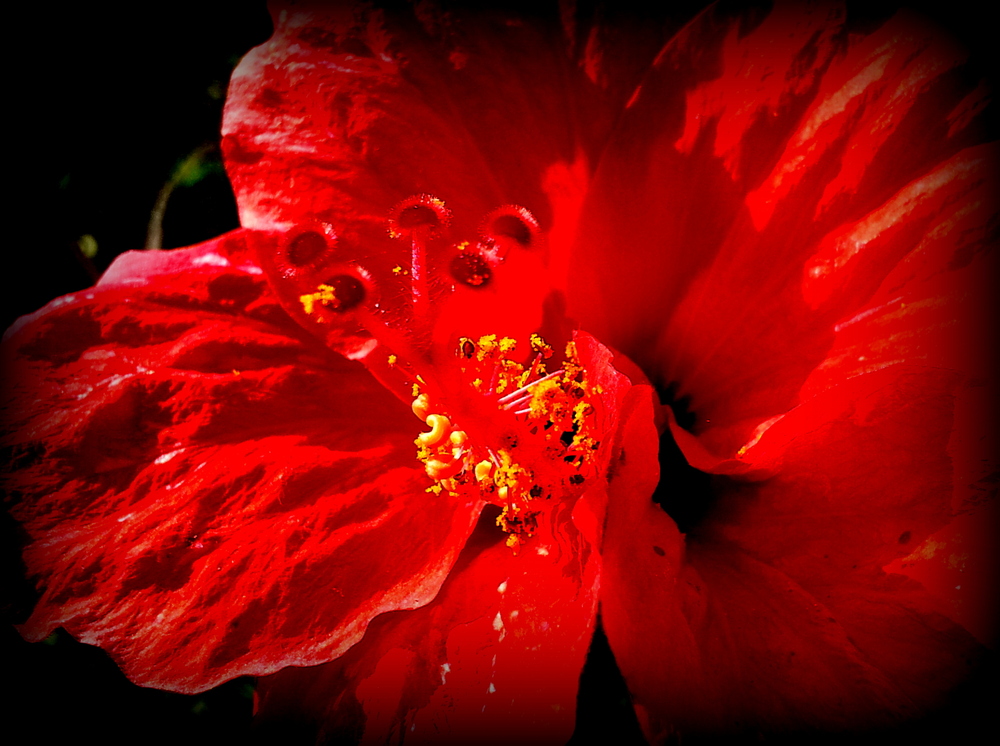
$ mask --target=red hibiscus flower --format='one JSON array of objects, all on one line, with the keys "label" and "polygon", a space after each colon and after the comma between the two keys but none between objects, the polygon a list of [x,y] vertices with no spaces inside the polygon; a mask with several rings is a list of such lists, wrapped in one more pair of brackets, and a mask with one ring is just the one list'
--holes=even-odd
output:
[{"label": "red hibiscus flower", "polygon": [[959,48],[907,13],[858,21],[837,6],[705,11],[663,45],[668,28],[630,18],[601,24],[578,9],[524,18],[508,12],[450,13],[424,3],[400,13],[343,5],[276,8],[274,37],[244,58],[231,81],[222,146],[244,228],[190,249],[123,255],[93,289],[59,299],[11,328],[4,347],[12,509],[30,538],[23,557],[42,594],[22,634],[37,641],[58,627],[107,651],[136,684],[193,693],[245,674],[260,676],[256,713],[266,727],[308,722],[319,740],[560,743],[574,735],[579,679],[600,620],[647,739],[893,727],[938,709],[983,659],[990,632],[986,588],[942,596],[944,545],[963,540],[973,569],[989,536],[963,526],[990,471],[988,295],[995,219],[994,150],[982,133],[987,93]]}]

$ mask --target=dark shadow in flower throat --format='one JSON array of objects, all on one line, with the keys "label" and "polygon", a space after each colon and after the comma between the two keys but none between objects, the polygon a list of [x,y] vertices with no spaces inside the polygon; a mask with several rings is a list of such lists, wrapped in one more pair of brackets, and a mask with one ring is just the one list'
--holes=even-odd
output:
[{"label": "dark shadow in flower throat", "polygon": [[598,622],[581,676],[577,704],[576,730],[566,746],[578,746],[591,743],[616,743],[622,746],[640,746],[646,743],[639,724],[627,686],[615,660],[602,627]]},{"label": "dark shadow in flower throat", "polygon": [[[699,528],[715,506],[718,494],[712,488],[712,476],[689,465],[668,429],[660,436],[659,451],[660,478],[652,498],[675,522],[681,532],[687,535],[697,535]],[[698,421],[697,414],[690,410],[690,396],[677,397],[675,383],[664,388],[657,387],[661,403],[671,407],[678,425],[692,433]]]}]

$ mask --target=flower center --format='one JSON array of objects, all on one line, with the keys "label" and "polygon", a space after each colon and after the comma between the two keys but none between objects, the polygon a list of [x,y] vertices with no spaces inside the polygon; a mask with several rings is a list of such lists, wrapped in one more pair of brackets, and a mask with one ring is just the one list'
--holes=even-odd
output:
[{"label": "flower center", "polygon": [[525,208],[507,204],[490,211],[480,222],[475,238],[452,238],[453,215],[440,199],[423,193],[399,202],[379,227],[364,215],[343,228],[319,221],[257,237],[260,260],[287,312],[334,349],[361,362],[399,397],[413,398],[413,412],[430,427],[416,439],[417,455],[431,481],[430,492],[489,502],[502,508],[498,521],[514,551],[535,532],[545,499],[578,496],[591,474],[597,445],[593,415],[600,388],[591,385],[571,341],[558,353],[538,335],[544,291],[548,292],[545,246],[537,219]]},{"label": "flower center", "polygon": [[440,398],[422,390],[421,382],[414,384],[412,411],[432,429],[416,437],[417,453],[434,484],[427,491],[481,499],[502,508],[496,523],[509,535],[506,543],[516,551],[535,532],[540,511],[537,501],[577,496],[590,476],[598,445],[593,418],[595,397],[601,393],[600,386],[592,386],[578,360],[574,342],[568,343],[562,367],[548,374],[544,361],[553,357],[553,350],[538,334],[529,338],[534,357],[527,365],[512,359],[518,345],[514,339],[487,335],[476,340],[461,338],[456,352],[463,381],[494,414],[488,421],[479,420],[473,408],[453,409],[465,397]]}]

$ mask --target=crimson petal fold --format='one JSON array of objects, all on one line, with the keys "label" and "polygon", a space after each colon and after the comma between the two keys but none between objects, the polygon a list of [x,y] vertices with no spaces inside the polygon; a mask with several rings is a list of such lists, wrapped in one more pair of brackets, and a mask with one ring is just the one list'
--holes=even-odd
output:
[{"label": "crimson petal fold", "polygon": [[[719,497],[714,512],[687,538],[643,492],[651,487],[626,475],[611,484],[601,605],[607,637],[652,739],[679,733],[870,729],[895,725],[934,709],[949,690],[970,675],[969,661],[982,661],[983,649],[967,632],[943,615],[919,585],[902,576],[885,574],[882,566],[903,555],[951,518],[951,463],[948,454],[956,375],[897,366],[849,381],[791,412],[761,438],[757,447],[782,459],[776,475],[757,483],[721,476],[714,478]],[[656,433],[635,423],[624,448],[626,455],[651,451]],[[670,473],[659,476],[669,490]]]},{"label": "crimson petal fold", "polygon": [[[777,4],[767,13],[709,8],[666,46],[632,100],[601,161],[582,213],[570,286],[570,310],[598,337],[636,359],[656,384],[696,414],[695,433],[715,459],[732,459],[771,420],[807,398],[825,370],[834,379],[897,361],[927,362],[942,334],[931,331],[943,322],[978,336],[985,324],[961,293],[991,268],[996,161],[991,147],[982,146],[985,90],[967,66],[967,54],[930,25],[904,12],[862,32],[837,4]],[[830,356],[851,321],[908,308],[892,329],[861,325],[880,352],[852,370]]]},{"label": "crimson petal fold", "polygon": [[419,610],[385,615],[372,624],[361,642],[336,661],[311,669],[289,669],[260,681],[257,717],[260,727],[282,732],[295,723],[305,723],[317,731],[318,742],[344,740],[368,743],[561,743],[569,739],[574,729],[578,682],[595,624],[600,561],[598,555],[572,523],[551,515],[540,522],[540,530],[516,557],[496,536],[492,513],[488,513],[435,602]]},{"label": "crimson petal fold", "polygon": [[24,558],[43,595],[22,633],[36,641],[61,625],[80,640],[105,648],[136,683],[185,692],[199,691],[239,675],[269,673],[291,664],[314,664],[335,658],[360,638],[372,617],[389,610],[420,607],[434,597],[476,521],[480,505],[443,505],[444,499],[424,492],[428,481],[413,456],[413,416],[361,367],[322,347],[282,313],[238,232],[188,250],[125,255],[96,288],[60,299],[13,328],[4,343],[7,407],[5,444],[18,467],[6,484],[18,500],[13,510],[31,538]]}]

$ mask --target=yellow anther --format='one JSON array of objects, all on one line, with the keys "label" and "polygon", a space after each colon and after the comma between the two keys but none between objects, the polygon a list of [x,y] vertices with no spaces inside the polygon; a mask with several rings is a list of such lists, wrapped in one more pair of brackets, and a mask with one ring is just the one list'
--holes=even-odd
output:
[{"label": "yellow anther", "polygon": [[476,464],[475,469],[475,477],[477,481],[481,482],[489,478],[493,469],[493,465],[491,461],[487,460],[483,460]]},{"label": "yellow anther", "polygon": [[431,414],[426,417],[426,423],[431,426],[431,430],[418,436],[416,440],[417,444],[427,447],[434,446],[441,442],[446,436],[451,426],[449,419],[445,415]]},{"label": "yellow anther", "polygon": [[542,354],[544,358],[551,357],[553,350],[551,346],[547,344],[541,336],[533,333],[530,337],[530,343],[531,347],[534,352]]},{"label": "yellow anther", "polygon": [[529,406],[531,411],[529,415],[533,418],[547,417],[551,414],[555,404],[558,400],[562,391],[560,384],[557,380],[548,380],[540,383],[532,388],[532,396]]},{"label": "yellow anther", "polygon": [[392,367],[396,364],[398,359],[396,355],[392,354],[389,354],[387,360],[388,364],[391,368]]},{"label": "yellow anther", "polygon": [[[508,536],[508,545],[517,550],[535,534],[541,512],[532,508],[539,500],[557,494],[564,487],[574,494],[589,477],[598,443],[595,430],[599,388],[591,384],[573,343],[568,344],[560,369],[549,373],[543,361],[553,355],[553,350],[538,334],[530,337],[532,360],[526,364],[511,358],[517,344],[512,338],[488,334],[477,338],[459,337],[456,355],[465,383],[488,398],[511,421],[492,443],[485,443],[457,428],[445,414],[432,414],[428,397],[420,393],[424,383],[418,376],[412,407],[415,414],[427,423],[429,431],[417,436],[417,456],[440,490],[461,498],[476,497],[503,508],[496,523]],[[461,408],[448,410],[465,421]]]},{"label": "yellow anther", "polygon": [[299,299],[304,311],[307,315],[312,314],[315,308],[316,304],[329,305],[335,308],[340,307],[340,302],[336,295],[335,287],[325,284],[320,284],[315,293],[301,295]]},{"label": "yellow anther", "polygon": [[429,412],[429,401],[426,394],[419,394],[414,400],[411,405],[411,409],[416,416],[423,421],[427,420]]},{"label": "yellow anther", "polygon": [[440,481],[448,479],[455,476],[462,470],[463,464],[462,459],[455,459],[447,462],[434,459],[426,461],[425,469],[427,474],[436,481]]},{"label": "yellow anther", "polygon": [[307,315],[311,315],[314,309],[315,299],[314,294],[302,294],[299,299],[304,311]]},{"label": "yellow anther", "polygon": [[476,344],[477,350],[476,357],[479,361],[483,361],[497,349],[497,339],[496,335],[485,335],[480,337]]}]

